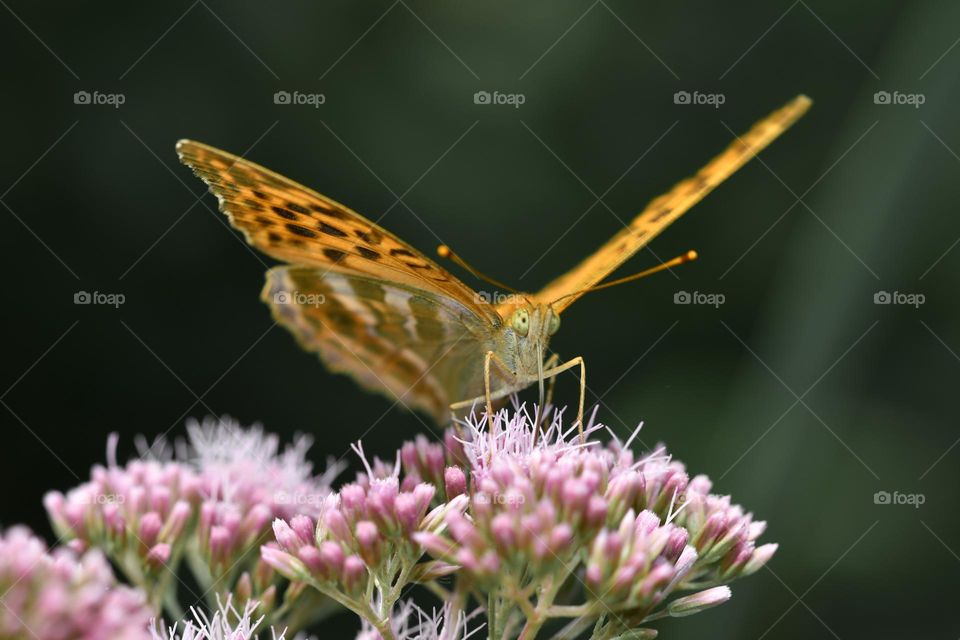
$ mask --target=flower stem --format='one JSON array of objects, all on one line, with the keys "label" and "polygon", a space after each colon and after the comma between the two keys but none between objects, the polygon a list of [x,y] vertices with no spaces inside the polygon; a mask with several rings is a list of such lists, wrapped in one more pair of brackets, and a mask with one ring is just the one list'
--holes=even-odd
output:
[{"label": "flower stem", "polygon": [[488,640],[497,640],[496,627],[497,622],[496,613],[496,596],[494,591],[491,591],[488,595],[487,601],[488,635]]}]

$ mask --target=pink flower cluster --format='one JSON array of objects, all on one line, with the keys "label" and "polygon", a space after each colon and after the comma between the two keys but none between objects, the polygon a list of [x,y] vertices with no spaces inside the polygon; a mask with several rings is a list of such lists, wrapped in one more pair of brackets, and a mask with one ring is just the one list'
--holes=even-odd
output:
[{"label": "pink flower cluster", "polygon": [[[433,556],[458,565],[481,582],[497,582],[503,572],[520,574],[527,569],[531,580],[553,571],[597,532],[606,521],[608,509],[607,501],[602,497],[606,474],[599,462],[576,449],[562,451],[542,449],[526,457],[523,465],[507,456],[497,458],[479,473],[473,475],[468,514],[450,510],[446,517],[446,534],[422,532],[415,537]],[[452,466],[447,475],[453,478],[459,470]]]},{"label": "pink flower cluster", "polygon": [[152,460],[134,460],[124,467],[94,465],[90,481],[66,493],[50,492],[45,496],[44,503],[58,536],[75,539],[73,545],[79,549],[95,546],[110,552],[117,550],[131,551],[141,559],[141,564],[148,572],[160,569],[170,560],[173,547],[180,541],[201,499],[201,480],[194,470],[176,462],[164,463]]},{"label": "pink flower cluster", "polygon": [[188,565],[202,589],[236,590],[239,596],[258,599],[266,609],[273,604],[276,596],[272,569],[259,559],[258,546],[272,539],[271,521],[279,517],[289,518],[299,513],[318,514],[330,491],[329,484],[341,467],[332,464],[326,473],[316,477],[306,456],[311,441],[303,437],[282,451],[277,435],[265,433],[259,426],[244,429],[228,418],[188,424],[189,441],[177,445],[175,456],[163,442],[152,448],[150,454],[120,466],[116,461],[115,440],[111,440],[107,466],[94,466],[89,481],[65,493],[50,492],[44,501],[56,532],[77,548],[101,547],[134,583],[145,589],[154,605],[162,601],[179,568],[181,558],[188,557]]},{"label": "pink flower cluster", "polygon": [[305,580],[328,591],[335,590],[349,597],[357,597],[366,590],[371,579],[383,590],[392,586],[393,574],[405,566],[408,573],[422,553],[413,538],[421,531],[434,529],[442,523],[442,513],[465,503],[461,498],[428,512],[436,490],[432,484],[419,483],[410,490],[402,492],[397,475],[370,480],[364,484],[351,482],[327,500],[318,524],[307,515],[293,517],[289,522],[277,519],[274,524],[276,545],[265,545],[261,552],[264,560],[284,576],[296,580]]},{"label": "pink flower cluster", "polygon": [[470,506],[466,513],[449,512],[446,519],[447,529],[444,534],[419,533],[417,539],[433,556],[458,565],[480,581],[497,582],[505,575],[526,575],[529,582],[568,564],[607,527],[617,528],[643,510],[647,510],[646,522],[658,512],[666,516],[686,488],[688,480],[682,466],[659,453],[635,462],[630,451],[616,443],[609,447],[579,442],[577,436],[562,432],[558,420],[542,435],[535,434],[523,412],[493,420],[493,433],[489,435],[474,424],[464,447],[471,465],[465,471],[453,466],[445,470],[448,478],[470,475]]},{"label": "pink flower cluster", "polygon": [[33,638],[37,640],[150,640],[148,627],[153,614],[142,593],[117,584],[109,566],[99,551],[93,550],[79,555],[67,548],[59,548],[48,554],[45,544],[23,527],[15,527],[0,535],[0,592],[2,599],[0,610],[0,638]]},{"label": "pink flower cluster", "polygon": [[709,494],[712,484],[705,475],[694,478],[685,494],[682,508],[677,515],[676,522],[690,531],[691,541],[700,557],[691,579],[707,582],[725,583],[739,577],[752,574],[768,562],[778,548],[777,544],[756,545],[755,541],[766,531],[766,522],[753,520],[752,514],[744,512],[741,506],[731,503],[731,497]]},{"label": "pink flower cluster", "polygon": [[[176,574],[182,558],[203,590],[223,596],[227,604],[170,629],[153,628],[154,638],[185,640],[251,639],[257,627],[298,631],[316,617],[341,604],[361,616],[364,640],[448,640],[468,636],[466,612],[471,599],[486,613],[492,637],[534,638],[552,618],[568,618],[561,637],[575,637],[593,625],[597,637],[653,637],[656,632],[642,626],[660,618],[691,615],[730,598],[729,582],[758,570],[772,557],[778,546],[756,542],[767,527],[725,496],[715,495],[706,476],[692,477],[660,447],[640,457],[630,449],[637,432],[624,442],[614,437],[605,445],[592,438],[604,427],[564,428],[559,412],[541,428],[521,409],[456,424],[438,443],[421,436],[401,447],[392,463],[367,460],[359,443],[355,446],[365,469],[335,493],[329,488],[340,465],[317,477],[306,457],[309,440],[302,438],[283,450],[277,437],[254,427],[247,430],[226,419],[190,424],[188,442],[121,465],[111,451],[107,465],[94,467],[89,481],[65,494],[52,491],[44,500],[57,532],[70,540],[70,549],[50,558],[40,543],[16,529],[0,543],[0,586],[19,596],[14,611],[38,626],[62,614],[92,616],[98,629],[122,623],[109,616],[116,609],[142,632],[146,598],[156,611],[176,594]],[[414,583],[422,584],[446,602],[443,614],[429,616],[399,598]],[[17,590],[34,575],[16,563],[16,556],[47,558],[49,567],[37,583],[70,586]],[[105,552],[140,590],[117,588],[103,558],[90,551],[81,561],[70,554],[97,547]],[[111,604],[109,610],[91,609],[91,593]],[[72,574],[55,571],[71,557]],[[0,613],[0,622],[10,627],[16,621]]]},{"label": "pink flower cluster", "polygon": [[684,529],[671,524],[661,525],[660,518],[651,511],[643,511],[636,515],[631,511],[623,517],[617,529],[602,529],[590,545],[585,573],[585,585],[589,600],[599,602],[613,610],[637,610],[647,612],[664,599],[690,571],[698,555],[687,543],[688,535]]}]

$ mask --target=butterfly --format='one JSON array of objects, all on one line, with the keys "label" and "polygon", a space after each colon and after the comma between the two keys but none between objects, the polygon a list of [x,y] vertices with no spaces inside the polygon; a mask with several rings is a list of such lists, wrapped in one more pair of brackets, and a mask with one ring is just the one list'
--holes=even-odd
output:
[{"label": "butterfly", "polygon": [[[362,387],[384,394],[443,423],[455,410],[485,399],[490,412],[494,402],[539,382],[543,398],[543,381],[576,366],[580,369],[580,403],[577,422],[582,425],[586,367],[581,356],[561,364],[557,355],[544,359],[550,340],[559,329],[561,313],[586,292],[636,278],[602,283],[606,277],[787,129],[809,108],[811,101],[802,94],[757,123],[690,178],[655,199],[624,228],[589,257],[538,292],[509,296],[494,305],[430,258],[390,232],[338,202],[243,158],[193,140],[177,142],[178,157],[206,183],[233,226],[242,232],[250,244],[285,264],[269,269],[262,295],[277,322],[287,328],[305,349],[316,353],[330,370],[352,376]],[[659,270],[696,257],[688,254],[643,273]],[[440,247],[440,254],[470,268],[446,247]]]}]

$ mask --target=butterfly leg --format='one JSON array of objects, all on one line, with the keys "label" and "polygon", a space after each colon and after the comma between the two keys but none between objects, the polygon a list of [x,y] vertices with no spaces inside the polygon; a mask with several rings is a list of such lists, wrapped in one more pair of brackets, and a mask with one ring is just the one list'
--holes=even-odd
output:
[{"label": "butterfly leg", "polygon": [[513,379],[517,379],[517,374],[511,370],[503,360],[493,351],[488,351],[484,359],[484,394],[477,397],[459,401],[448,406],[453,411],[472,407],[477,401],[486,400],[488,414],[492,417],[492,402],[505,397],[516,390],[515,385],[507,384],[504,388],[494,392],[491,389],[491,378],[490,373],[491,363],[496,364],[502,372]]},{"label": "butterfly leg", "polygon": [[555,378],[558,374],[568,370],[576,366],[580,366],[580,387],[579,404],[577,418],[577,423],[580,434],[581,442],[585,440],[583,425],[583,421],[586,385],[585,380],[586,375],[585,370],[585,362],[583,358],[579,356],[557,366],[543,372],[544,378],[548,377]]},{"label": "butterfly leg", "polygon": [[490,364],[495,361],[502,371],[509,373],[511,376],[516,377],[515,373],[511,371],[504,361],[493,351],[487,351],[484,363],[484,386],[488,420],[493,421],[493,399],[491,390]]}]

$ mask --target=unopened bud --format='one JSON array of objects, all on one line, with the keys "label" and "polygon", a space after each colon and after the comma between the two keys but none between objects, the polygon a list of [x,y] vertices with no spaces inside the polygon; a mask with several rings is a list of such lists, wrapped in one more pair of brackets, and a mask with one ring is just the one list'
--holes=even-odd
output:
[{"label": "unopened bud", "polygon": [[692,615],[725,602],[731,598],[731,591],[729,587],[725,586],[721,586],[712,588],[675,600],[668,605],[667,609],[670,616],[675,617],[682,617]]}]

